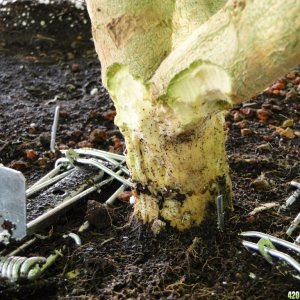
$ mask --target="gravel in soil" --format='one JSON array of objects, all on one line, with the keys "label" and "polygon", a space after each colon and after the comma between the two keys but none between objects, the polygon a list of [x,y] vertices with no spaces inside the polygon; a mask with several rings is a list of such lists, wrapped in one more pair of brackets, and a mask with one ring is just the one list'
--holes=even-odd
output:
[{"label": "gravel in soil", "polygon": [[[227,217],[224,233],[218,231],[215,224],[205,224],[188,232],[178,233],[169,228],[158,237],[154,237],[150,229],[131,217],[132,207],[125,196],[118,201],[115,206],[106,211],[100,203],[104,202],[114,186],[107,187],[101,194],[93,193],[43,232],[47,239],[41,239],[22,254],[28,256],[38,255],[47,256],[59,249],[62,254],[40,279],[31,282],[10,283],[0,278],[0,299],[211,299],[285,299],[289,290],[299,290],[300,282],[292,276],[297,274],[290,268],[277,261],[272,266],[259,256],[246,251],[241,244],[240,232],[248,230],[260,231],[286,239],[285,231],[300,209],[299,201],[289,210],[278,212],[278,208],[293,191],[290,185],[290,180],[299,180],[300,108],[300,69],[296,68],[273,84],[261,94],[245,103],[235,107],[226,116],[228,131],[227,150],[234,190],[234,213]],[[31,5],[29,1],[7,5],[12,9],[7,16],[7,10],[0,12],[8,18],[0,23],[0,106],[2,113],[0,117],[0,163],[23,172],[29,185],[51,169],[60,152],[54,154],[49,151],[50,133],[55,106],[60,103],[61,109],[57,140],[58,149],[76,148],[88,146],[120,153],[125,149],[121,134],[113,123],[115,108],[100,80],[100,65],[90,41],[90,27],[86,10],[79,11],[65,2],[54,5]],[[72,240],[63,238],[61,233],[76,232],[86,218],[93,220],[98,210],[104,221],[81,233],[82,246],[77,247]],[[41,26],[29,26],[23,35],[23,19],[15,26],[16,14],[22,15],[25,8],[32,18]],[[272,201],[270,207],[259,212],[252,212],[256,208]],[[53,22],[62,15],[61,22]]]}]

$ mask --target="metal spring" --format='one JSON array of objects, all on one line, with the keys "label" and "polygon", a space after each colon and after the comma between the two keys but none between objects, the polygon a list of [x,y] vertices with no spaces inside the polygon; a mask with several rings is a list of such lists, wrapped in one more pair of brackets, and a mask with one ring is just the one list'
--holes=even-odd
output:
[{"label": "metal spring", "polygon": [[46,257],[30,257],[30,258],[18,256],[7,256],[0,258],[0,274],[2,278],[6,278],[13,282],[22,279],[26,279],[31,280],[35,279],[42,273],[39,265],[46,262]]}]

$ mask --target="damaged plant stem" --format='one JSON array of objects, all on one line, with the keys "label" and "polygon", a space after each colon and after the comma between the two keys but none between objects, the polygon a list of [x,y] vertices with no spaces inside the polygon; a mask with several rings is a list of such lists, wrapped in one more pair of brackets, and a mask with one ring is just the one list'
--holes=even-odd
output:
[{"label": "damaged plant stem", "polygon": [[125,138],[128,153],[127,162],[136,185],[135,196],[135,215],[146,223],[161,219],[180,230],[188,229],[202,223],[205,219],[214,218],[214,211],[209,210],[217,195],[223,194],[224,210],[230,210],[232,194],[225,148],[226,132],[224,128],[224,110],[230,108],[232,104],[244,101],[260,91],[277,78],[300,61],[300,39],[298,34],[300,27],[300,2],[296,0],[280,1],[273,0],[207,1],[177,0],[108,1],[87,0],[88,9],[92,22],[94,42],[102,65],[103,80],[108,89],[117,109],[116,123],[120,128]]}]

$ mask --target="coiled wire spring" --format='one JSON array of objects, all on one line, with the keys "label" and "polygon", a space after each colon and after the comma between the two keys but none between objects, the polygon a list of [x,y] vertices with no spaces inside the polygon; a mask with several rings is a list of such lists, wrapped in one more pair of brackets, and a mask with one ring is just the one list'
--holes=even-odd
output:
[{"label": "coiled wire spring", "polygon": [[54,254],[52,254],[46,258],[41,256],[30,257],[18,256],[18,252],[19,253],[24,250],[37,241],[37,237],[36,237],[24,243],[16,249],[8,254],[4,256],[0,256],[0,277],[10,280],[11,282],[15,282],[23,279],[32,280],[36,279],[44,273],[46,269],[54,263],[58,256],[62,256],[62,253],[57,249]]},{"label": "coiled wire spring", "polygon": [[[62,248],[62,250],[55,250],[53,254],[49,255],[47,258],[40,256],[31,257],[17,256],[19,252],[24,250],[37,241],[37,237],[32,238],[34,239],[29,240],[20,246],[15,250],[5,256],[0,256],[0,277],[7,279],[13,282],[19,281],[23,279],[30,280],[36,279],[42,275],[56,260],[59,256],[63,256],[62,251],[65,250],[65,244]],[[70,238],[74,241],[77,246],[81,246],[81,241],[80,237],[76,234],[71,232],[71,233],[63,235],[64,238]]]},{"label": "coiled wire spring", "polygon": [[45,257],[30,257],[30,258],[18,256],[9,256],[5,257],[1,257],[0,262],[0,273],[2,278],[6,278],[13,282],[21,279],[25,279],[32,280],[36,278],[42,274],[42,269],[41,264],[45,264],[47,260]]}]

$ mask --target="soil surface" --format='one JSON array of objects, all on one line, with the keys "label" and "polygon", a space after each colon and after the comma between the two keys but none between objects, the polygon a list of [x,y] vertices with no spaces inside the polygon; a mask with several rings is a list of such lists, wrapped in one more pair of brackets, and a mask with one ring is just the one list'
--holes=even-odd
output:
[{"label": "soil surface", "polygon": [[[300,289],[300,281],[293,276],[300,275],[293,269],[275,258],[273,266],[259,255],[254,255],[243,247],[240,232],[252,230],[261,231],[293,242],[299,233],[299,229],[294,232],[291,239],[286,234],[287,228],[300,210],[300,200],[289,209],[278,212],[279,208],[294,191],[290,184],[292,180],[300,180],[299,148],[300,144],[300,69],[294,68],[261,94],[227,113],[226,117],[228,130],[227,150],[234,190],[234,213],[226,216],[225,228],[222,233],[216,228],[215,221],[187,232],[178,233],[168,228],[159,237],[154,237],[150,230],[131,217],[133,208],[128,201],[130,193],[125,194],[105,213],[101,204],[116,190],[117,184],[110,185],[100,194],[91,194],[42,232],[45,238],[41,238],[20,255],[28,257],[39,255],[46,257],[58,251],[62,253],[55,262],[38,280],[11,283],[5,279],[0,279],[0,299],[286,299],[289,291]],[[115,114],[115,108],[100,80],[100,66],[91,41],[90,26],[86,11],[76,9],[71,5],[64,2],[53,5],[32,5],[29,0],[4,6],[0,11],[0,128],[0,163],[23,172],[29,186],[53,168],[55,161],[60,155],[58,150],[54,155],[49,149],[51,128],[56,104],[61,107],[57,139],[58,149],[90,147],[118,153],[124,152],[123,139],[113,121]],[[77,231],[92,211],[104,215],[102,224],[97,221],[88,229],[79,234],[83,244],[77,247],[73,240],[63,238],[63,234]],[[272,203],[269,208],[258,212],[252,210],[266,203]],[[283,248],[277,247],[296,258],[296,254]],[[35,203],[29,200],[31,213],[35,208]],[[14,243],[8,250],[16,248]]]}]

